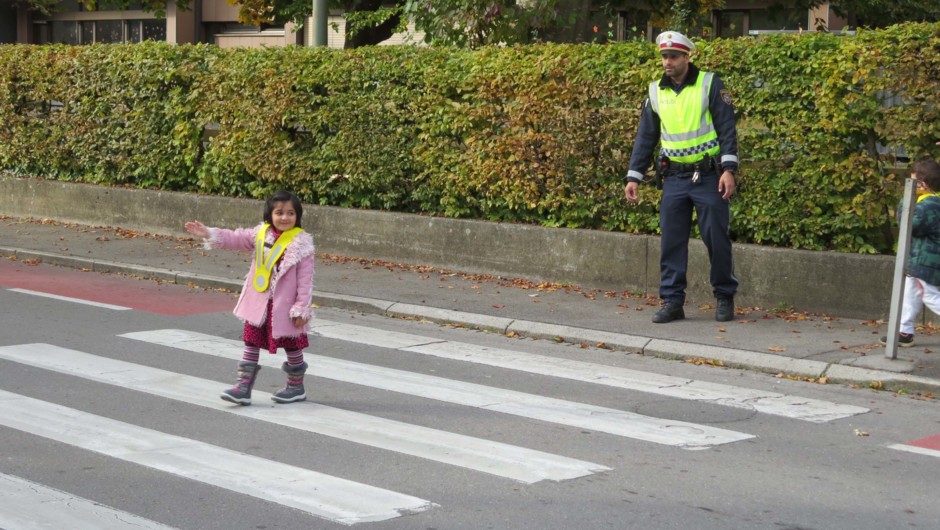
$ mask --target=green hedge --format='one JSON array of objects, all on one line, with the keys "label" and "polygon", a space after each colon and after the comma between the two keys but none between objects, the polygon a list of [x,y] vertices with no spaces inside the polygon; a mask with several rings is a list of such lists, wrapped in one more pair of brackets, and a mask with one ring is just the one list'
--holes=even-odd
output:
[{"label": "green hedge", "polygon": [[[644,186],[639,206],[627,206],[622,189],[647,83],[661,75],[660,61],[652,44],[631,42],[608,45],[545,45],[467,50],[405,47],[378,47],[344,50],[299,47],[223,50],[209,46],[178,46],[156,43],[75,47],[0,45],[0,167],[16,174],[89,182],[262,198],[278,187],[293,189],[308,203],[639,233],[658,233],[657,190]],[[848,36],[808,34],[700,42],[694,62],[720,74],[733,95],[738,112],[742,167],[731,226],[736,242],[850,252],[892,252],[894,211],[905,170],[893,175],[894,160],[883,152],[903,152],[914,158],[939,154],[933,140],[940,137],[936,90],[940,76],[940,24],[910,24]]]}]

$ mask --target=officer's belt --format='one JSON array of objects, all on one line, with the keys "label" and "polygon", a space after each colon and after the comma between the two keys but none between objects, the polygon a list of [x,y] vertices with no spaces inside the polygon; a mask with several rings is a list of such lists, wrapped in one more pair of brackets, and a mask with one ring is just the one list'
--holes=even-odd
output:
[{"label": "officer's belt", "polygon": [[717,170],[717,160],[709,155],[705,155],[702,160],[692,163],[679,163],[666,159],[667,163],[665,168],[668,173],[686,173],[691,174],[697,171],[702,172]]}]

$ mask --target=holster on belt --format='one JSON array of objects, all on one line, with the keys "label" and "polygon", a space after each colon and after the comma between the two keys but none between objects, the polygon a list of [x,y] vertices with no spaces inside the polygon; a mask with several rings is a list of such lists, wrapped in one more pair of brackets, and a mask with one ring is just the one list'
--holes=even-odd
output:
[{"label": "holster on belt", "polygon": [[669,159],[664,156],[660,156],[657,160],[655,175],[654,179],[655,185],[657,190],[663,190],[663,180],[668,169],[669,165]]}]

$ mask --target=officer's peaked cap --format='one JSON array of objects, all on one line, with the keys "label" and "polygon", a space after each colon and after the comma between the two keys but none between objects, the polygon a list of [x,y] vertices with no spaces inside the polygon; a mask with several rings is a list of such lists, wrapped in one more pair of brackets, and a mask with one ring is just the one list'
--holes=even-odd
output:
[{"label": "officer's peaked cap", "polygon": [[658,36],[656,40],[660,53],[669,52],[679,52],[688,55],[695,50],[695,45],[683,34],[673,31],[665,31]]}]

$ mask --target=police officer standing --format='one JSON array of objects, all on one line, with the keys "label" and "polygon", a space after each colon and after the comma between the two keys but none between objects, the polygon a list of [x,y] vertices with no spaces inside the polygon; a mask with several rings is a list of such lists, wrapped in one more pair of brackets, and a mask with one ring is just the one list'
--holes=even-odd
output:
[{"label": "police officer standing", "polygon": [[672,30],[659,35],[656,40],[662,59],[664,74],[661,79],[650,84],[648,98],[644,105],[625,186],[625,198],[632,203],[638,202],[638,187],[651,161],[656,144],[660,143],[662,157],[658,161],[663,191],[660,209],[661,245],[661,276],[659,293],[664,305],[652,318],[652,323],[665,323],[685,318],[683,307],[687,284],[688,247],[692,226],[693,207],[697,215],[699,228],[711,262],[710,282],[717,301],[716,321],[728,321],[734,318],[734,297],[739,283],[733,272],[732,246],[729,233],[730,217],[729,200],[735,190],[735,173],[738,167],[737,140],[734,111],[730,96],[721,80],[712,73],[699,70],[689,59],[695,45],[685,36]]}]

